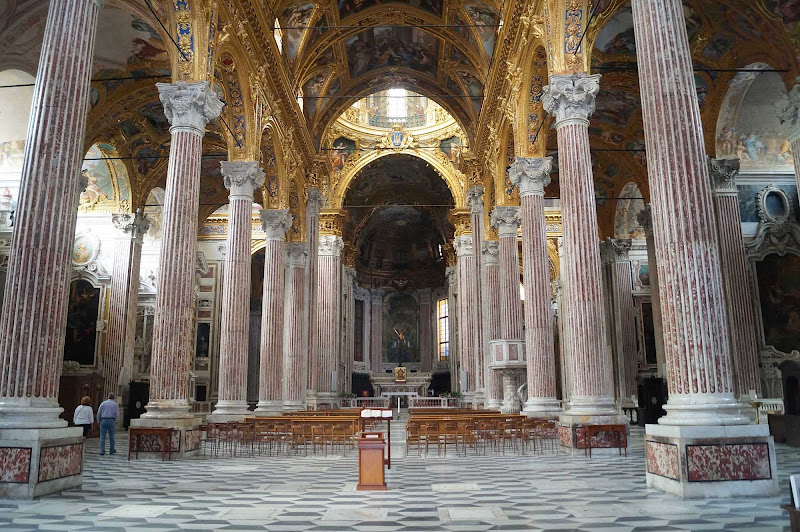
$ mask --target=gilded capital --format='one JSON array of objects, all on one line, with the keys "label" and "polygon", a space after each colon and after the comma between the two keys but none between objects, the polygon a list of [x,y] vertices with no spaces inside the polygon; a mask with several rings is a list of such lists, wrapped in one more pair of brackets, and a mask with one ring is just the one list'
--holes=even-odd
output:
[{"label": "gilded capital", "polygon": [[540,195],[544,195],[544,188],[551,182],[550,175],[552,164],[552,157],[536,158],[516,157],[508,171],[508,175],[509,179],[514,186],[518,187],[520,198],[536,194]]},{"label": "gilded capital", "polygon": [[318,252],[319,256],[330,256],[339,257],[344,247],[344,243],[341,237],[336,235],[327,234],[319,236],[319,241]]},{"label": "gilded capital", "polygon": [[346,211],[338,210],[324,210],[319,213],[319,231],[320,235],[333,235],[341,237],[343,233],[343,228],[345,220]]},{"label": "gilded capital", "polygon": [[355,267],[357,252],[355,245],[348,242],[344,244],[342,255],[342,262],[343,266],[351,268]]},{"label": "gilded capital", "polygon": [[455,236],[470,234],[472,233],[471,220],[471,212],[468,210],[460,210],[452,210],[450,213],[450,220],[455,228]]},{"label": "gilded capital", "polygon": [[512,237],[516,238],[518,229],[521,224],[521,216],[520,207],[512,206],[495,206],[490,215],[490,221],[492,226],[498,230],[498,233],[501,238],[508,237]]},{"label": "gilded capital", "polygon": [[546,112],[555,116],[555,125],[557,129],[566,125],[578,123],[588,126],[590,116],[594,113],[596,96],[599,91],[600,74],[586,75],[576,73],[572,75],[554,75],[550,76],[548,85],[543,88],[542,103]]},{"label": "gilded capital", "polygon": [[499,265],[499,241],[484,241],[482,244],[482,253],[483,261],[486,266],[495,266]]},{"label": "gilded capital", "polygon": [[291,226],[293,218],[289,213],[288,209],[262,209],[260,213],[260,217],[266,240],[284,240],[287,232]]},{"label": "gilded capital", "polygon": [[708,165],[712,189],[713,193],[719,195],[738,195],[738,190],[736,184],[736,177],[738,176],[740,168],[740,160],[737,158],[724,158],[718,159],[708,158]]},{"label": "gilded capital", "polygon": [[133,240],[141,241],[142,237],[148,230],[150,226],[150,222],[140,210],[134,213],[112,214],[112,223],[114,227]]},{"label": "gilded capital", "polygon": [[258,166],[258,162],[254,161],[221,161],[221,172],[223,176],[224,185],[230,192],[229,199],[235,199],[237,198],[253,200],[253,193],[255,189],[261,187],[265,180],[265,172]]},{"label": "gilded capital", "polygon": [[161,83],[156,83],[160,99],[164,107],[164,113],[171,125],[170,131],[177,130],[187,130],[204,136],[206,124],[217,119],[224,105],[209,85],[208,81],[192,82],[179,81],[173,84]]}]

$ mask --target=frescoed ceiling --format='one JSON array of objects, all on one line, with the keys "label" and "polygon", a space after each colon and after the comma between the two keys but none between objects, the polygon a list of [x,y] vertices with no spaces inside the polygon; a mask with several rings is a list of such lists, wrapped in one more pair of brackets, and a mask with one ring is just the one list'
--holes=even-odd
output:
[{"label": "frescoed ceiling", "polygon": [[455,0],[344,0],[323,4],[288,0],[274,7],[283,31],[282,48],[296,85],[302,91],[304,112],[313,135],[317,140],[326,127],[359,98],[389,86],[406,88],[434,98],[465,126],[476,125],[483,102],[483,94],[486,77],[495,46],[499,21],[499,6],[492,0],[459,2]]}]

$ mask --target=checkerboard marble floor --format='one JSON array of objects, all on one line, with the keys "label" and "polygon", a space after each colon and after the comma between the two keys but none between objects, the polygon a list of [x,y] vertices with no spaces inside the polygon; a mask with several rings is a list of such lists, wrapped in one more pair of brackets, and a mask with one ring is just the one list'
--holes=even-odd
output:
[{"label": "checkerboard marble floor", "polygon": [[[778,507],[789,498],[748,498],[729,500],[684,500],[646,488],[643,449],[643,430],[633,428],[628,456],[596,456],[591,459],[566,455],[435,457],[403,457],[402,424],[393,423],[393,465],[387,476],[388,492],[357,492],[357,455],[318,457],[208,458],[168,462],[126,460],[125,432],[119,434],[118,454],[99,456],[97,439],[87,443],[83,488],[27,502],[0,500],[0,526],[1,530],[140,531],[204,530],[343,531],[443,530],[454,531],[505,530],[552,530],[609,531],[692,530],[773,531],[789,530],[787,514]],[[788,473],[800,473],[800,452],[780,444],[777,450],[782,492],[788,494]]]}]

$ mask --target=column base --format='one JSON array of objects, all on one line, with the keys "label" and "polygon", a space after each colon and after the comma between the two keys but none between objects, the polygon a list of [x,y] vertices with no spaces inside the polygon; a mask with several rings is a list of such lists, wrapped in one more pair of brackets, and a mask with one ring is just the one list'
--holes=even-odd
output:
[{"label": "column base", "polygon": [[282,401],[259,401],[254,412],[255,416],[262,417],[281,416],[284,410]]},{"label": "column base", "polygon": [[22,398],[11,398],[5,397],[0,400],[0,429],[27,428],[64,428],[68,425],[67,421],[59,417],[64,410],[53,400],[26,397]]},{"label": "column base", "polygon": [[533,397],[529,397],[524,406],[522,411],[528,418],[547,419],[557,419],[559,415],[563,414],[563,411],[558,400],[554,398]]},{"label": "column base", "polygon": [[473,409],[481,409],[485,408],[486,398],[484,389],[480,389],[475,391],[473,395]]},{"label": "column base", "polygon": [[[151,419],[155,420],[160,419],[168,420],[189,419],[193,419],[196,417],[190,412],[191,407],[186,399],[181,400],[150,400],[146,406],[146,412],[141,415],[139,419]],[[169,425],[151,425],[154,426],[171,426]]]},{"label": "column base", "polygon": [[314,392],[308,391],[306,398],[306,404],[308,409],[313,410],[336,409],[338,408],[339,402],[337,394],[330,392]]},{"label": "column base", "polygon": [[767,425],[705,426],[676,426],[650,424],[646,427],[645,446],[647,486],[686,498],[708,498],[750,496],[773,496],[779,493],[778,477],[774,443]]},{"label": "column base", "polygon": [[659,424],[674,426],[712,426],[745,425],[750,422],[748,415],[742,411],[748,407],[739,402],[732,393],[723,393],[721,394],[672,394],[664,408],[667,414],[659,420]]},{"label": "column base", "polygon": [[288,412],[305,411],[306,407],[305,403],[301,401],[283,401],[283,411]]},{"label": "column base", "polygon": [[0,429],[0,498],[19,499],[29,499],[82,486],[83,446],[84,440],[81,427],[63,427],[61,428],[24,428]]},{"label": "column base", "polygon": [[619,410],[617,409],[613,398],[606,396],[572,396],[565,409],[564,414],[576,417],[600,417],[615,416],[619,414]]},{"label": "column base", "polygon": [[[200,418],[196,417],[184,418],[142,418],[131,420],[131,428],[141,427],[146,428],[170,428],[176,430],[171,443],[172,458],[187,458],[198,456],[201,451],[201,443]],[[152,451],[142,451],[138,452],[138,458],[154,459],[161,460],[160,440],[154,438],[142,438],[148,440],[142,444],[151,448]]]},{"label": "column base", "polygon": [[489,410],[497,410],[499,411],[502,405],[502,399],[496,398],[491,398],[486,400],[485,408]]},{"label": "column base", "polygon": [[[559,415],[558,429],[560,445],[573,454],[584,454],[587,447],[586,434],[586,427],[590,425],[628,425],[628,419],[624,416],[616,414],[610,415],[578,416],[567,412]],[[593,436],[592,445],[592,455],[610,454],[619,455],[619,450],[611,445],[617,445],[617,436],[612,433],[602,432]],[[626,431],[630,430],[626,426]]]},{"label": "column base", "polygon": [[218,401],[213,412],[206,418],[210,422],[222,423],[231,421],[242,422],[247,417],[253,415],[246,402],[232,401]]}]

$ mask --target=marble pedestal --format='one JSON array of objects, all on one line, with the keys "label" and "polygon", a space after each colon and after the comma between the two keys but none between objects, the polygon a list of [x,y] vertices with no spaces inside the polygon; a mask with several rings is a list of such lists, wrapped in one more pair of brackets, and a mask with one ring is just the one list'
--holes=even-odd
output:
[{"label": "marble pedestal", "polygon": [[519,414],[522,406],[517,395],[516,380],[519,375],[524,375],[527,365],[524,341],[519,339],[496,339],[489,341],[491,358],[490,367],[493,371],[500,371],[503,379],[503,399],[500,413],[509,414]]},{"label": "marble pedestal", "polygon": [[[200,425],[202,420],[198,417],[191,416],[183,418],[142,418],[131,420],[131,428],[169,428],[177,430],[171,443],[172,459],[179,458],[189,458],[201,455],[201,436]],[[154,452],[139,452],[138,459],[149,458],[161,460],[161,450],[154,448]],[[129,435],[117,433],[117,437],[126,437]],[[156,442],[156,446],[161,444]]]},{"label": "marble pedestal", "polygon": [[705,498],[753,496],[773,496],[778,494],[778,478],[774,442],[767,425],[689,426],[653,425],[646,425],[645,449],[647,485],[685,498]]},{"label": "marble pedestal", "polygon": [[282,401],[260,401],[257,406],[254,412],[255,416],[264,417],[281,416],[284,411],[284,406]]},{"label": "marble pedestal", "polygon": [[524,406],[522,412],[529,418],[553,420],[557,419],[563,412],[558,400],[550,398],[529,397]]},{"label": "marble pedestal", "polygon": [[309,391],[306,396],[306,407],[311,410],[318,410],[326,408],[329,409],[337,409],[339,403],[337,394],[330,392],[313,392]]},{"label": "marble pedestal", "polygon": [[26,429],[22,428],[0,429],[0,499],[29,499],[82,486],[83,446],[84,439],[81,427],[64,427],[58,428]]}]

